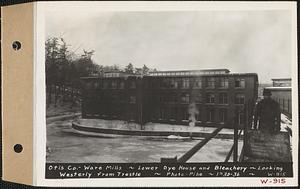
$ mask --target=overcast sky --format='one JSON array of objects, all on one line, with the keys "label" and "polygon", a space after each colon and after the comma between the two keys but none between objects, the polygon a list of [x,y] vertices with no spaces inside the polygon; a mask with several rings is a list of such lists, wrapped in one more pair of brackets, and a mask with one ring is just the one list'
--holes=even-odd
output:
[{"label": "overcast sky", "polygon": [[234,72],[243,72],[258,73],[260,83],[270,83],[272,78],[291,77],[291,13],[285,10],[251,11],[208,11],[152,12],[104,12],[84,10],[76,11],[69,8],[67,14],[63,11],[47,11],[46,16],[46,37],[63,37],[67,43],[71,45],[69,49],[81,54],[83,49],[90,50],[95,50],[94,61],[99,64],[106,65],[116,64],[122,67],[126,66],[131,61],[136,67],[142,67],[143,65],[160,70],[168,70],[222,68],[226,68]]}]

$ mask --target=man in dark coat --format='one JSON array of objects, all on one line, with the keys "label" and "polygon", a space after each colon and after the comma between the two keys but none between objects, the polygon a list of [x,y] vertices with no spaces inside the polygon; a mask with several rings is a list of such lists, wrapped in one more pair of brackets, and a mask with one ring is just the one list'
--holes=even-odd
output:
[{"label": "man in dark coat", "polygon": [[[255,110],[254,119],[254,129],[258,129],[264,132],[279,132],[280,130],[281,117],[280,108],[279,104],[271,98],[271,91],[267,89],[264,89],[263,94],[264,98],[259,102],[258,102]],[[256,123],[259,122],[259,124]]]}]

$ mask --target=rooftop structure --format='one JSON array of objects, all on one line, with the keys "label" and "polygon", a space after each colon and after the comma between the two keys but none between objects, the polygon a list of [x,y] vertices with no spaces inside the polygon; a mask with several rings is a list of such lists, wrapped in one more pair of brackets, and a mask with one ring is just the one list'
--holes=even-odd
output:
[{"label": "rooftop structure", "polygon": [[123,77],[134,76],[139,76],[139,74],[130,73],[126,73],[122,71],[108,71],[110,72],[105,72],[102,76],[102,77],[109,78]]},{"label": "rooftop structure", "polygon": [[272,79],[273,83],[273,87],[291,87],[291,78],[275,78],[277,79]]},{"label": "rooftop structure", "polygon": [[291,90],[292,92],[291,83],[291,78],[279,78],[277,79],[272,79],[273,83],[273,86],[271,87],[265,87],[265,88],[270,90],[272,94],[272,98],[279,103],[282,114],[283,113],[289,117],[291,117],[292,113],[292,97]]},{"label": "rooftop structure", "polygon": [[180,76],[197,75],[206,75],[223,74],[228,74],[230,71],[227,69],[207,69],[203,70],[189,70],[171,71],[161,71],[151,72],[150,71],[149,76]]}]

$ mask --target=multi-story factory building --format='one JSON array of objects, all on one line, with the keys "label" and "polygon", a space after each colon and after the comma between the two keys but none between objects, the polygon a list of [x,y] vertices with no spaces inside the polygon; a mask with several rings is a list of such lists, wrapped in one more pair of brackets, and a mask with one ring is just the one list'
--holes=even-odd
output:
[{"label": "multi-story factory building", "polygon": [[84,90],[83,88],[82,118],[122,119],[120,120],[132,121],[144,124],[148,122],[152,122],[176,124],[187,125],[191,122],[198,126],[216,126],[230,122],[235,118],[241,126],[245,120],[245,114],[244,110],[245,104],[254,104],[257,98],[258,79],[257,74],[251,73],[237,74],[239,73],[231,73],[226,69],[213,69],[209,70],[168,71],[151,72],[147,75],[142,76],[138,75],[130,75],[122,73],[108,73],[103,77],[94,77],[82,78]]}]

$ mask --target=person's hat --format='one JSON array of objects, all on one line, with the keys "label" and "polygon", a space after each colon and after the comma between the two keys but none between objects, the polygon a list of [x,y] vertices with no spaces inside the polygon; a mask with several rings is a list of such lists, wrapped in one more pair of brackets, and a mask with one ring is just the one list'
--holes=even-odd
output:
[{"label": "person's hat", "polygon": [[264,89],[263,91],[263,95],[266,96],[271,96],[272,95],[270,90],[268,89]]}]

